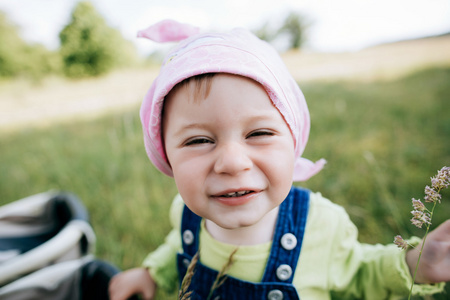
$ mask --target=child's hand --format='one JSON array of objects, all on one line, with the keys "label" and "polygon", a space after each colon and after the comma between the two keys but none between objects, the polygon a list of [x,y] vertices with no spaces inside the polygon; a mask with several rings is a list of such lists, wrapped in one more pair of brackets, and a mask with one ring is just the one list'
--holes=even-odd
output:
[{"label": "child's hand", "polygon": [[[420,261],[418,272],[416,276],[415,283],[434,283],[450,281],[450,220],[443,223],[434,230],[428,234]],[[406,261],[409,267],[411,274],[414,274],[422,244],[421,242],[417,247],[407,252],[406,257]]]},{"label": "child's hand", "polygon": [[147,269],[143,268],[134,268],[120,273],[112,278],[109,287],[109,295],[111,300],[125,300],[131,297],[131,296],[139,294],[145,300],[149,300],[153,299],[156,291],[156,285],[154,281],[151,277]]}]

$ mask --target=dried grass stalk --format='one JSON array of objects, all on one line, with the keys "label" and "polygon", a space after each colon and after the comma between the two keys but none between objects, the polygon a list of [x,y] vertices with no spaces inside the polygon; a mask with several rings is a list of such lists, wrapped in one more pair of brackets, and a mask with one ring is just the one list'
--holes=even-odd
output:
[{"label": "dried grass stalk", "polygon": [[182,282],[181,287],[178,298],[180,300],[189,300],[192,293],[192,291],[188,291],[189,288],[194,274],[195,267],[199,259],[199,253],[197,252],[191,261],[188,267],[185,277],[184,277]]},{"label": "dried grass stalk", "polygon": [[238,249],[237,247],[230,255],[227,262],[226,263],[222,268],[216,278],[212,286],[209,294],[207,300],[210,300],[215,290],[217,290],[226,281],[227,277],[226,273],[227,273],[233,263],[233,258]]}]

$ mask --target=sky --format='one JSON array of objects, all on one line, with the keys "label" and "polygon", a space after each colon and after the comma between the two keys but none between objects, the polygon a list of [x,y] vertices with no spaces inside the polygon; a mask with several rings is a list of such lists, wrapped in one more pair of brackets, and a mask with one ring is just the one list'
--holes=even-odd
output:
[{"label": "sky", "polygon": [[[149,53],[157,48],[154,42],[136,38],[137,31],[161,20],[168,18],[198,26],[203,30],[228,30],[235,27],[245,27],[251,30],[260,28],[266,21],[276,27],[288,13],[293,11],[303,15],[310,25],[307,34],[306,50],[324,52],[341,52],[356,51],[374,45],[401,40],[441,34],[450,32],[450,0],[444,0],[236,0],[224,0],[220,1],[206,0],[91,0],[95,7],[104,17],[109,25],[121,31],[125,38],[133,42],[142,54]],[[42,43],[51,49],[56,49],[59,45],[58,33],[70,22],[70,15],[78,0],[0,0],[0,11],[5,12],[11,21],[19,26],[21,35],[26,41]]]}]

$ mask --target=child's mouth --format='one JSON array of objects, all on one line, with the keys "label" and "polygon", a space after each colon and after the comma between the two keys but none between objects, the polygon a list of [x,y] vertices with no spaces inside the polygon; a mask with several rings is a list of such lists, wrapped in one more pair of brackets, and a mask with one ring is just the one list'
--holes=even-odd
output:
[{"label": "child's mouth", "polygon": [[217,194],[216,196],[213,196],[213,199],[219,202],[223,205],[228,206],[236,206],[243,205],[255,199],[259,195],[261,191],[257,190],[241,190],[234,192],[230,192],[224,191],[224,193]]},{"label": "child's mouth", "polygon": [[243,196],[253,192],[254,191],[238,191],[240,192],[236,192],[228,193],[220,196],[225,198],[238,197]]}]

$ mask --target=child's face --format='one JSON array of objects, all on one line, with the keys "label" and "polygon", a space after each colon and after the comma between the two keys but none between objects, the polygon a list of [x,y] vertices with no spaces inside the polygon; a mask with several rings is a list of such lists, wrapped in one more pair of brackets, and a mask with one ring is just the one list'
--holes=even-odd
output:
[{"label": "child's face", "polygon": [[294,166],[294,143],[290,130],[279,112],[273,105],[262,86],[251,79],[233,75],[219,74],[213,77],[210,93],[205,99],[187,100],[193,97],[189,93],[189,89],[178,89],[170,94],[166,100],[163,121],[165,148],[179,192],[187,205],[193,212],[225,229],[234,229],[253,225],[260,221],[268,212],[280,205],[289,192],[291,186]]}]

